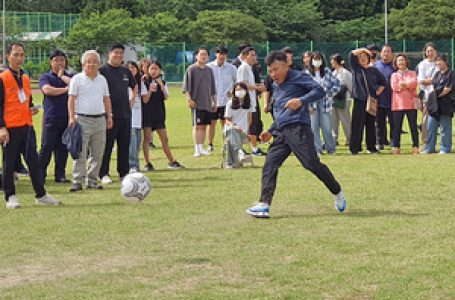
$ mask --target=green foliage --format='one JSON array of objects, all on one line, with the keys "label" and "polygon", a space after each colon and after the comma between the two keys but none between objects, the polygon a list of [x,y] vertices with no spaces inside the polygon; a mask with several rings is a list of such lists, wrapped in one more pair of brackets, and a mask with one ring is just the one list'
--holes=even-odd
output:
[{"label": "green foliage", "polygon": [[[322,14],[325,20],[336,21],[346,21],[361,18],[371,17],[378,14],[382,14],[384,11],[384,0],[319,0],[316,5],[318,9]],[[410,0],[388,0],[388,9],[394,8],[401,9],[407,5]]]},{"label": "green foliage", "polygon": [[4,0],[6,1],[6,7],[8,11],[18,11],[41,12],[66,13],[80,13],[87,4],[92,2],[92,0],[57,0],[59,1],[51,0],[30,0],[12,1],[8,1]]},{"label": "green foliage", "polygon": [[149,16],[143,16],[138,20],[138,24],[139,30],[144,33],[141,37],[144,41],[163,42],[181,42],[187,38],[188,24],[187,20],[180,20],[173,15],[169,13],[157,13],[151,17]]},{"label": "green foliage", "polygon": [[267,40],[266,28],[261,20],[236,10],[227,10],[223,11],[204,11],[198,14],[197,19],[190,24],[189,37],[189,42],[214,43],[224,42],[225,44],[236,43],[244,41],[255,42],[261,42]]},{"label": "green foliage", "polygon": [[442,39],[454,37],[455,27],[455,17],[454,0],[411,0],[408,6],[402,10],[393,10],[390,17],[390,22],[394,37],[398,39]]},{"label": "green foliage", "polygon": [[307,40],[316,38],[323,23],[322,22],[321,14],[316,10],[315,1],[311,0],[302,1],[294,0],[282,2],[271,0],[265,0],[261,1],[247,1],[246,6],[246,12],[251,15],[256,16],[264,22],[269,41],[276,42],[285,40],[289,42]]},{"label": "green foliage", "polygon": [[351,41],[359,39],[360,36],[361,39],[374,40],[384,40],[384,21],[383,17],[367,17],[365,18],[360,18],[347,21],[338,21],[334,23],[329,24],[323,28],[321,35],[319,36],[319,40],[336,42],[339,41]]},{"label": "green foliage", "polygon": [[139,25],[137,19],[133,19],[128,11],[121,9],[111,9],[104,13],[94,12],[87,18],[83,18],[79,19],[72,29],[71,29],[65,42],[67,49],[76,50],[80,53],[88,49],[95,49],[104,54],[110,45],[115,42],[124,43],[136,42],[142,35],[139,29]]}]

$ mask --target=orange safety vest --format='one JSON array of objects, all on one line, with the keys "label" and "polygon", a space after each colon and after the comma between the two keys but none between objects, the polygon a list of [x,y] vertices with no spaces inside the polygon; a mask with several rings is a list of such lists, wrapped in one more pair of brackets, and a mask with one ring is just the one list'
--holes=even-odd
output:
[{"label": "orange safety vest", "polygon": [[26,95],[26,100],[24,103],[20,103],[19,99],[19,95],[20,89],[15,77],[10,70],[8,69],[0,73],[0,78],[2,79],[4,88],[4,120],[7,128],[12,128],[26,126],[32,126],[32,114],[29,105],[30,101],[31,89],[29,77],[26,74],[22,75],[23,89]]}]

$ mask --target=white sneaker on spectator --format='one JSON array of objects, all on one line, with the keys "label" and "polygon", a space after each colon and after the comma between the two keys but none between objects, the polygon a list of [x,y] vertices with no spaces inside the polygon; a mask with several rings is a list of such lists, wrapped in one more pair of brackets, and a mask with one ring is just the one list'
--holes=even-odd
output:
[{"label": "white sneaker on spectator", "polygon": [[38,205],[56,205],[56,206],[61,204],[60,201],[59,201],[55,199],[50,195],[46,193],[44,196],[35,199],[35,204]]},{"label": "white sneaker on spectator", "polygon": [[199,151],[195,151],[193,156],[196,157],[200,157],[202,155]]},{"label": "white sneaker on spectator", "polygon": [[21,206],[16,196],[15,195],[11,195],[10,197],[9,195],[8,201],[6,203],[6,208],[11,209],[16,209],[21,207]]},{"label": "white sneaker on spectator", "polygon": [[108,175],[104,175],[101,180],[101,183],[104,184],[112,184],[113,182],[109,176]]},{"label": "white sneaker on spectator", "polygon": [[208,151],[203,149],[204,150],[200,151],[201,156],[202,155],[206,155],[205,156],[211,155],[211,152]]}]

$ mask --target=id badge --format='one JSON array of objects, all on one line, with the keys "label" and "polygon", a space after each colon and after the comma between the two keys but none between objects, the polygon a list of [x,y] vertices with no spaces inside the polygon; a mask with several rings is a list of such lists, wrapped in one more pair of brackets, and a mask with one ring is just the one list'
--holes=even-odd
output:
[{"label": "id badge", "polygon": [[21,103],[22,103],[26,102],[27,98],[27,97],[24,90],[22,89],[20,89],[20,91],[18,93],[19,98],[20,102]]}]

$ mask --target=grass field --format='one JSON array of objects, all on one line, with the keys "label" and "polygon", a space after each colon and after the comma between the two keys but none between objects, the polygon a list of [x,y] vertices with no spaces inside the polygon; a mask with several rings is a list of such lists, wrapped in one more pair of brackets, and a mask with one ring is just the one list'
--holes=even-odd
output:
[{"label": "grass field", "polygon": [[[75,194],[68,193],[69,185],[57,185],[52,182],[52,166],[46,190],[64,203],[59,207],[35,207],[30,181],[22,176],[16,188],[23,207],[13,211],[0,208],[0,299],[455,299],[455,155],[410,156],[410,134],[403,135],[403,155],[398,157],[388,154],[351,156],[345,147],[340,147],[337,156],[322,156],[322,161],[329,166],[342,185],[348,200],[347,213],[340,214],[333,208],[333,197],[316,178],[302,168],[294,157],[290,157],[280,170],[278,186],[269,221],[249,218],[244,212],[259,195],[262,158],[255,158],[256,166],[235,170],[221,170],[221,140],[218,134],[215,154],[210,157],[193,158],[190,113],[178,89],[174,88],[168,104],[168,127],[171,145],[177,159],[186,166],[186,170],[172,171],[167,169],[164,155],[160,148],[150,150],[157,172],[147,173],[153,185],[152,194],[140,205],[127,204],[120,196],[118,178],[114,176],[116,183],[100,191],[85,191]],[[41,118],[37,116],[34,123],[39,136]],[[70,179],[71,160],[67,172]]]}]

